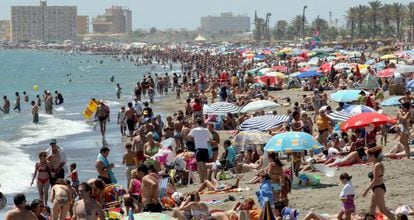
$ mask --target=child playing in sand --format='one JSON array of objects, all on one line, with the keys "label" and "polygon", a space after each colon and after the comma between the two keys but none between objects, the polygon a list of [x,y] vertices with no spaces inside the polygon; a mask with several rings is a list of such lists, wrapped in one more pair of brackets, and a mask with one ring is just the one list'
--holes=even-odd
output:
[{"label": "child playing in sand", "polygon": [[[353,186],[351,181],[352,177],[347,173],[342,173],[339,178],[342,183],[344,186],[340,194],[340,198],[342,202],[342,206],[341,210],[338,215],[337,218],[341,220],[343,219],[346,220],[350,220],[351,218],[351,214],[355,212],[355,205],[354,200],[355,194],[355,190]],[[345,214],[345,219],[344,217]]]}]

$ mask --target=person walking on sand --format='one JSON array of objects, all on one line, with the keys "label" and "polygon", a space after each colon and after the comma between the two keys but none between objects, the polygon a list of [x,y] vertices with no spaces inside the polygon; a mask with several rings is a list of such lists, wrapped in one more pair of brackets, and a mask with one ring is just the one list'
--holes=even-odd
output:
[{"label": "person walking on sand", "polygon": [[137,161],[137,157],[136,152],[135,153],[132,149],[132,144],[131,142],[127,142],[125,145],[126,151],[123,156],[122,164],[126,166],[125,172],[127,179],[128,187],[129,189],[129,185],[131,178],[131,171],[136,168]]},{"label": "person walking on sand", "polygon": [[56,184],[52,187],[51,192],[52,211],[51,214],[52,220],[65,220],[69,211],[71,202],[72,202],[72,191],[71,189],[66,183],[63,179],[56,179]]},{"label": "person walking on sand", "polygon": [[52,186],[54,185],[56,180],[60,178],[63,179],[65,178],[65,174],[64,167],[67,161],[67,158],[63,148],[57,145],[57,143],[56,139],[51,139],[50,142],[50,147],[46,150],[47,156],[46,158],[51,169],[51,178],[50,182]]},{"label": "person walking on sand", "polygon": [[200,117],[196,118],[196,127],[191,130],[189,134],[189,137],[193,139],[195,144],[196,156],[197,163],[199,175],[200,177],[200,182],[203,183],[207,177],[207,168],[206,163],[209,162],[208,144],[209,144],[211,137],[211,135],[208,129],[203,127],[203,121]]},{"label": "person walking on sand", "polygon": [[106,105],[103,100],[101,100],[97,103],[99,103],[96,113],[96,117],[98,118],[100,125],[100,129],[102,137],[105,138],[106,129],[106,125],[110,120],[110,110],[109,106]]},{"label": "person walking on sand", "polygon": [[129,136],[132,142],[133,137],[133,133],[135,129],[135,126],[137,118],[136,112],[134,108],[133,109],[133,105],[130,101],[128,104],[128,110],[125,112],[123,120],[126,121],[127,127],[129,132]]},{"label": "person walking on sand", "polygon": [[35,169],[31,183],[31,187],[33,184],[35,179],[37,178],[37,185],[39,197],[43,202],[44,200],[44,205],[47,205],[48,197],[48,192],[50,185],[51,174],[51,170],[46,160],[47,154],[45,151],[39,153],[39,160],[35,165]]},{"label": "person walking on sand", "polygon": [[80,198],[82,198],[74,204],[73,208],[74,212],[74,216],[73,216],[72,220],[88,220],[105,219],[104,213],[102,207],[98,204],[96,200],[91,198],[92,188],[89,184],[88,184],[84,182],[80,184],[79,189]]},{"label": "person walking on sand", "polygon": [[3,96],[3,102],[2,109],[0,109],[1,110],[2,110],[4,114],[9,114],[10,108],[10,102],[7,97],[8,96]]},{"label": "person walking on sand", "polygon": [[33,123],[35,123],[35,124],[39,123],[39,106],[34,102],[36,101],[31,101],[32,109]]},{"label": "person walking on sand", "polygon": [[14,208],[7,212],[6,217],[5,215],[5,220],[37,220],[36,216],[31,211],[26,208],[27,204],[27,201],[25,195],[21,193],[19,193],[15,195],[13,199],[14,201],[15,208]]},{"label": "person walking on sand", "polygon": [[351,180],[353,178],[347,173],[342,173],[339,178],[342,183],[344,186],[340,194],[340,198],[342,202],[342,207],[337,217],[337,219],[342,220],[342,219],[347,220],[351,220],[351,217],[352,213],[355,213],[355,205],[354,201],[355,195],[355,190]]}]

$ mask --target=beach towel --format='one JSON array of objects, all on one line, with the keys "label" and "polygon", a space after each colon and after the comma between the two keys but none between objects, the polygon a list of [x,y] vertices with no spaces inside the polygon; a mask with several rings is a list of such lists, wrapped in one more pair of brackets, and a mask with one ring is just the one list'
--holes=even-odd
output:
[{"label": "beach towel", "polygon": [[[97,160],[101,161],[104,165],[105,167],[109,167],[110,165],[109,161],[101,154],[98,154],[97,159]],[[110,176],[111,181],[113,184],[117,184],[117,180],[112,170],[110,168],[108,171],[109,178]]]},{"label": "beach towel", "polygon": [[259,203],[262,208],[264,207],[266,201],[269,201],[271,205],[272,203],[273,205],[273,192],[272,187],[271,180],[264,180],[261,184],[259,189],[260,190],[256,192],[256,194],[258,198]]},{"label": "beach towel", "polygon": [[239,192],[251,190],[248,188],[235,188],[233,189],[232,189],[224,191],[203,191],[199,193],[201,194],[222,194],[235,192]]}]

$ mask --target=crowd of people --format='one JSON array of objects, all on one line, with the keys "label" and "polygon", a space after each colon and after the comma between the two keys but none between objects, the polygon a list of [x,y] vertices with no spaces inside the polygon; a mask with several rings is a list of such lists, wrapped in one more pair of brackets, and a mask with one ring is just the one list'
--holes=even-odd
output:
[{"label": "crowd of people", "polygon": [[[380,86],[368,92],[361,92],[354,102],[342,102],[333,107],[326,90],[339,90],[353,88],[361,84],[364,79],[359,70],[337,71],[333,68],[325,75],[311,77],[301,82],[303,90],[310,91],[298,101],[291,103],[292,97],[281,97],[271,92],[270,88],[284,89],[291,85],[287,82],[274,85],[257,83],[257,73],[248,73],[255,63],[243,64],[242,54],[215,55],[208,53],[192,53],[181,51],[156,50],[152,51],[140,51],[140,55],[161,64],[176,62],[181,63],[181,75],[174,73],[172,79],[167,73],[163,76],[151,73],[146,73],[133,90],[134,98],[119,110],[117,117],[121,135],[128,137],[122,162],[125,167],[126,189],[117,191],[124,201],[123,206],[108,198],[108,189],[119,183],[113,171],[114,165],[107,159],[111,149],[104,146],[99,151],[95,165],[97,177],[81,183],[78,178],[76,164],[71,164],[70,174],[65,174],[63,167],[67,164],[67,157],[62,147],[58,146],[55,139],[50,140],[50,148],[39,153],[39,160],[36,164],[32,184],[36,182],[40,198],[32,202],[30,211],[26,210],[26,200],[23,194],[16,194],[14,198],[15,208],[7,214],[6,219],[64,219],[68,216],[78,219],[104,219],[114,207],[123,209],[123,213],[158,212],[170,210],[172,216],[178,219],[258,219],[265,214],[262,208],[271,203],[271,214],[280,219],[288,215],[290,220],[298,216],[285,213],[290,204],[289,197],[294,180],[303,172],[314,169],[314,164],[321,163],[329,167],[345,166],[358,163],[372,163],[372,171],[367,175],[370,180],[361,196],[371,196],[368,214],[358,217],[354,201],[357,193],[348,173],[341,173],[338,181],[345,185],[339,196],[343,205],[338,214],[337,219],[374,219],[378,210],[389,219],[405,219],[413,210],[404,206],[404,211],[390,212],[384,198],[387,189],[384,180],[386,173],[382,158],[410,158],[411,104],[414,97],[409,92],[400,100],[401,106],[397,113],[397,126],[385,124],[369,128],[358,128],[348,132],[335,129],[338,123],[328,116],[334,111],[340,111],[351,104],[365,105],[381,113],[379,102],[384,99],[384,93],[390,85],[395,83],[393,78],[378,81]],[[231,130],[234,137],[239,134],[238,128],[247,119],[268,114],[278,115],[277,111],[266,112],[262,110],[246,113],[229,113],[225,115],[205,114],[204,107],[216,102],[227,102],[241,108],[252,101],[267,100],[286,106],[288,119],[283,123],[263,132],[271,135],[292,131],[309,133],[323,146],[321,153],[301,152],[282,154],[264,151],[264,144],[237,146],[233,139],[226,139],[220,130]],[[256,172],[252,179],[245,181],[251,184],[259,183],[257,195],[235,203],[232,210],[212,210],[199,197],[205,192],[236,192],[244,178],[243,173]],[[168,95],[170,91],[180,100],[181,93],[189,93],[183,106],[163,119],[152,110],[155,95]],[[106,136],[106,125],[110,120],[110,110],[103,100],[94,100],[98,105],[95,117],[99,120],[102,137]],[[266,58],[263,62],[269,65],[284,66],[288,74],[300,69],[296,61],[285,62],[280,59]],[[388,153],[383,153],[383,148],[387,143],[387,135],[391,132],[398,134],[399,144]],[[178,186],[199,183],[198,191],[182,194]],[[112,59],[126,59],[138,63],[132,52],[115,54]],[[311,211],[304,219],[325,219],[327,218]],[[3,111],[10,109],[10,102],[4,97]],[[292,169],[285,169],[284,160],[293,161]],[[15,109],[20,110],[20,98],[17,92]],[[117,83],[116,97],[120,98],[122,87]],[[234,176],[234,183],[223,182],[227,176]],[[45,92],[45,107],[54,104],[46,105],[50,92]],[[364,63],[366,58],[363,54],[356,62]],[[367,74],[375,75],[375,71],[369,68]],[[381,144],[377,143],[378,133],[381,137]],[[320,66],[326,61],[319,59]],[[229,196],[230,202],[236,198]],[[345,59],[337,61],[348,63]],[[58,98],[59,104],[64,102]],[[50,203],[52,208],[46,208]]]}]

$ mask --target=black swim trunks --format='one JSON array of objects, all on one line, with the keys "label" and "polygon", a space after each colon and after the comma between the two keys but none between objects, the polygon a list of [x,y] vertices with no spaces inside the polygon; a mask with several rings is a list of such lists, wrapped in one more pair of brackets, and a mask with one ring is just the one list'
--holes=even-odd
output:
[{"label": "black swim trunks", "polygon": [[158,213],[162,212],[162,207],[160,203],[155,203],[157,204],[144,204],[142,212],[160,212]]}]

